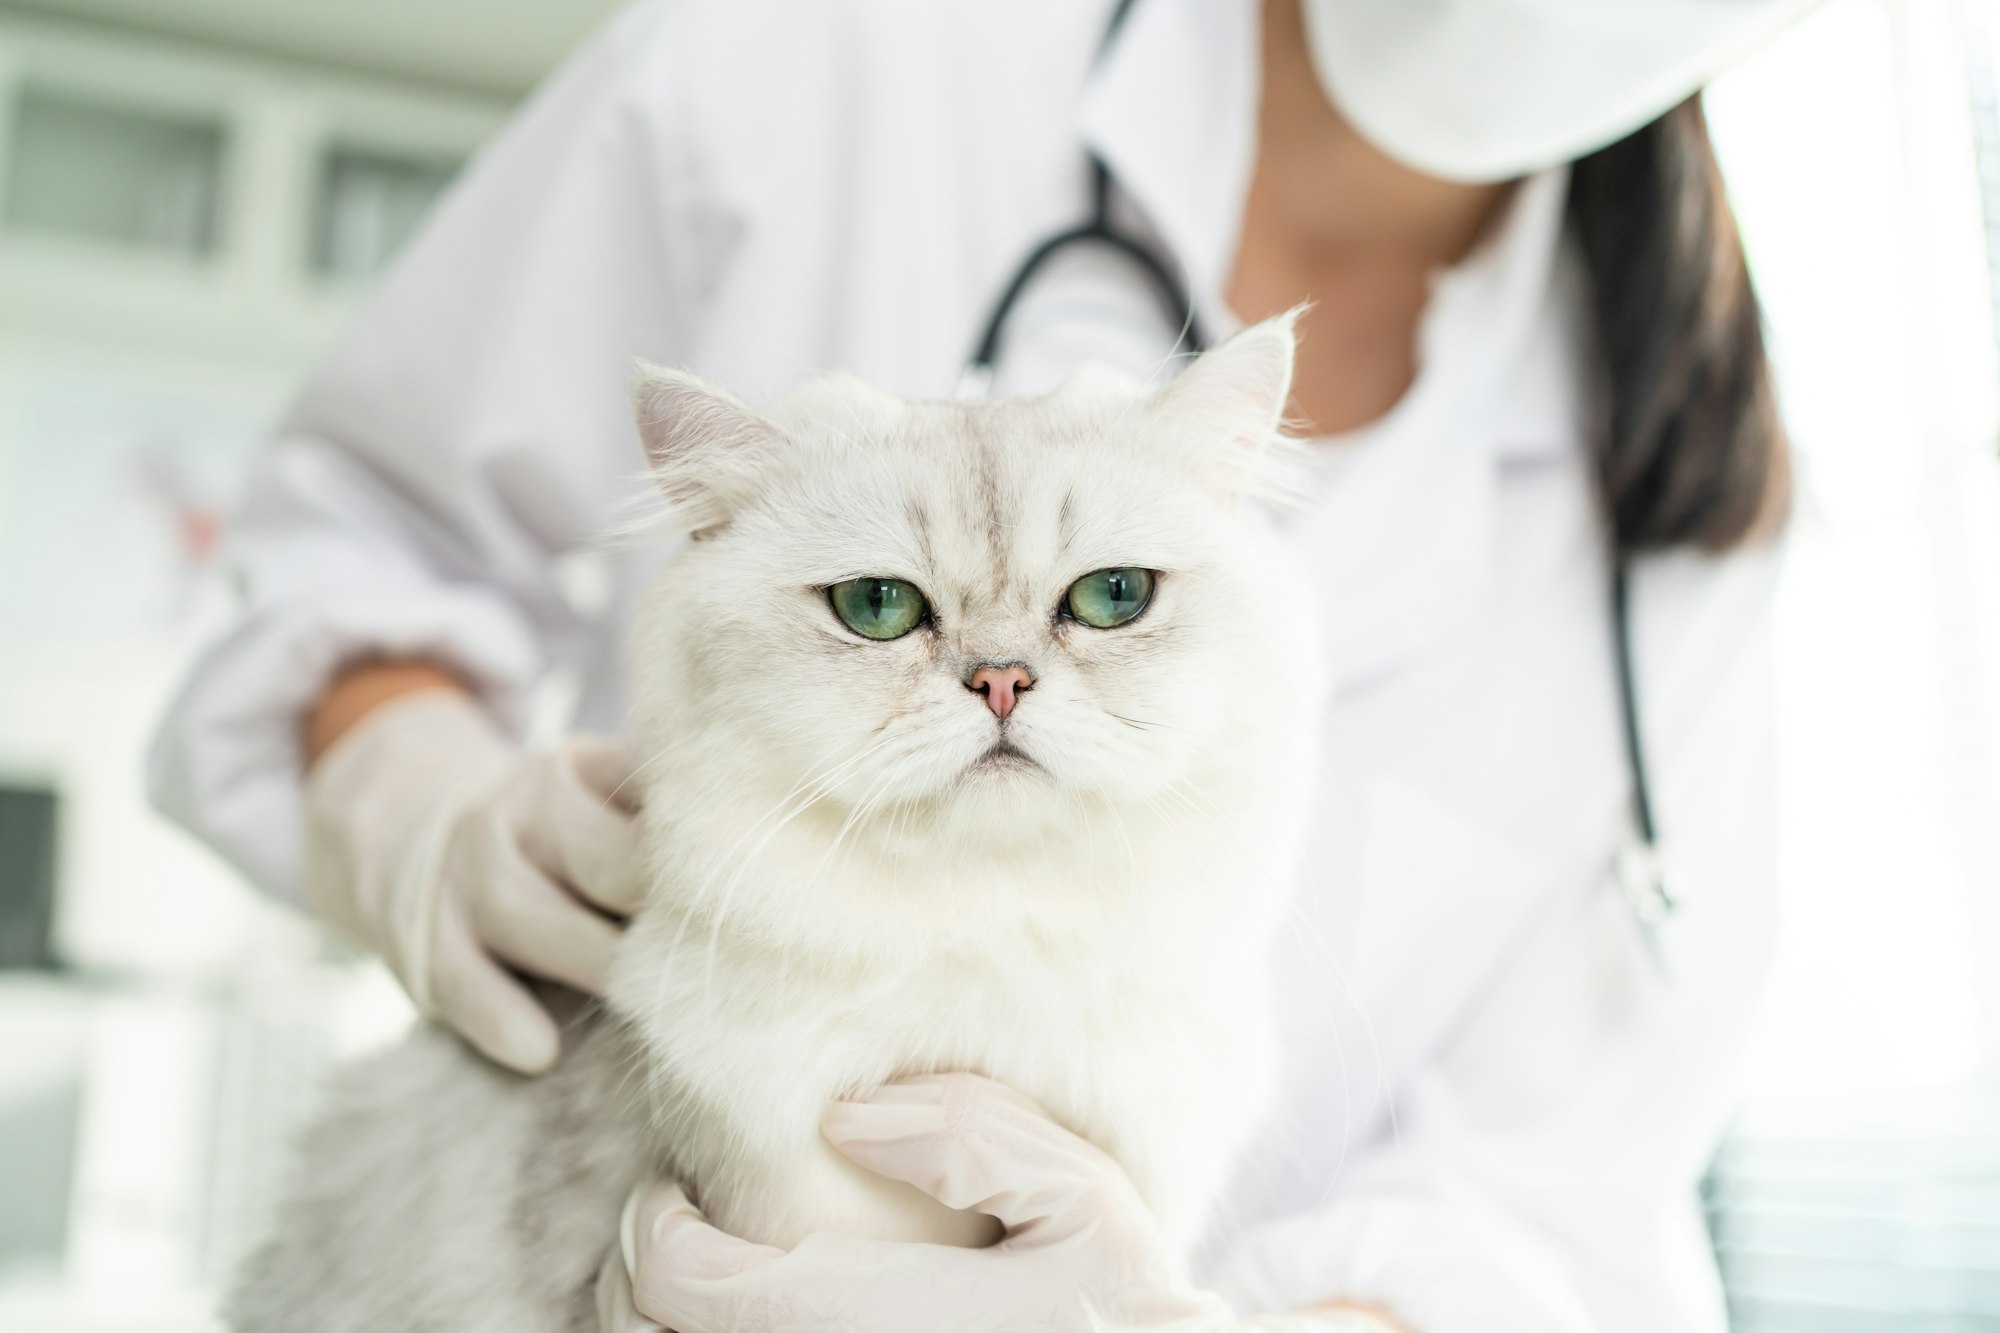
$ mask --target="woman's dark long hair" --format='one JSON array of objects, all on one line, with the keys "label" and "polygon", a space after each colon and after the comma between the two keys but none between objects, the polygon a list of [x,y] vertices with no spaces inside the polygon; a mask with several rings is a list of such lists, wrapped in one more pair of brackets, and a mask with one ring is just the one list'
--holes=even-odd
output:
[{"label": "woman's dark long hair", "polygon": [[1698,97],[1690,99],[1627,138],[1576,162],[1572,171],[1567,213],[1588,273],[1601,396],[1597,406],[1596,470],[1615,548],[1620,557],[1683,546],[1722,551],[1781,524],[1791,490],[1788,455],[1777,412],[1757,301]]}]

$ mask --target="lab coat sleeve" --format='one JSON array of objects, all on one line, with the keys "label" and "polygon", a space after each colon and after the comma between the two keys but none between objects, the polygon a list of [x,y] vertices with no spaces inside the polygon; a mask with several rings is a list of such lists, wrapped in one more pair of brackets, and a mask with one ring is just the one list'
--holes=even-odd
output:
[{"label": "lab coat sleeve", "polygon": [[1763,549],[1718,560],[1678,556],[1651,563],[1639,580],[1635,644],[1669,881],[1682,906],[1666,937],[1668,970],[1656,966],[1623,899],[1601,868],[1605,846],[1570,878],[1578,887],[1531,929],[1498,982],[1394,1094],[1394,1124],[1377,1146],[1352,1154],[1316,1209],[1248,1231],[1218,1268],[1218,1287],[1244,1309],[1294,1309],[1341,1300],[1382,1306],[1416,1333],[1674,1333],[1726,1327],[1697,1187],[1727,1120],[1774,946],[1776,901],[1773,687],[1769,612],[1777,555]]},{"label": "lab coat sleeve", "polygon": [[226,548],[240,603],[233,625],[195,664],[152,744],[148,782],[156,806],[209,842],[255,882],[289,896],[299,881],[301,734],[304,715],[340,667],[372,656],[429,658],[459,672],[507,724],[520,725],[527,693],[546,667],[576,649],[581,628],[554,578],[556,557],[596,538],[626,498],[645,489],[628,391],[633,357],[672,362],[685,356],[699,314],[682,294],[716,261],[689,237],[673,6],[655,2],[623,11],[572,59],[468,168],[349,333],[316,369],[254,467]]}]

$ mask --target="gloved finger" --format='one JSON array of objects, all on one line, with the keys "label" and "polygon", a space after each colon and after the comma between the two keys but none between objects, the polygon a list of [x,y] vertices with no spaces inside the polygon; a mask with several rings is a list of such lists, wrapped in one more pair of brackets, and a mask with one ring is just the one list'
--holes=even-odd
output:
[{"label": "gloved finger", "polygon": [[1098,1148],[1056,1123],[1033,1101],[995,1081],[963,1073],[920,1076],[885,1085],[862,1099],[830,1103],[822,1115],[822,1132],[835,1147],[868,1170],[913,1185],[950,1207],[994,1215],[1014,1238],[1039,1230],[1053,1237],[1114,1209],[1122,1220],[1146,1226],[1150,1215],[1121,1168]]},{"label": "gloved finger", "polygon": [[742,1280],[746,1275],[769,1276],[772,1268],[785,1258],[785,1251],[732,1237],[711,1225],[674,1182],[663,1180],[629,1198],[621,1222],[621,1243],[637,1312],[671,1327],[695,1330],[726,1327],[747,1298]]},{"label": "gloved finger", "polygon": [[530,858],[588,901],[622,916],[635,912],[644,897],[638,823],[634,812],[611,797],[608,790],[588,780],[582,765],[606,763],[597,750],[573,741],[550,755],[547,781],[523,816],[521,841]]},{"label": "gloved finger", "polygon": [[560,1036],[554,1020],[529,992],[476,944],[467,925],[454,913],[446,912],[438,922],[430,980],[431,1000],[437,1016],[493,1061],[528,1075],[551,1069],[560,1053]]},{"label": "gloved finger", "polygon": [[641,794],[638,781],[642,764],[636,749],[625,738],[580,734],[570,738],[564,747],[582,784],[609,805],[629,815],[637,813],[641,806]]},{"label": "gloved finger", "polygon": [[513,848],[502,852],[475,889],[471,907],[473,933],[482,945],[521,971],[561,982],[597,996],[603,993],[621,932],[615,924],[549,880]]},{"label": "gloved finger", "polygon": [[615,1245],[608,1253],[600,1269],[596,1290],[596,1305],[599,1333],[665,1333],[662,1325],[639,1314],[633,1299],[631,1282],[624,1256],[620,1248]]},{"label": "gloved finger", "polygon": [[[684,1333],[733,1333],[745,1329],[870,1329],[911,1327],[912,1314],[934,1313],[942,1292],[961,1310],[989,1314],[1006,1308],[1024,1293],[996,1288],[1011,1282],[1017,1287],[1021,1274],[1006,1272],[1019,1258],[1000,1249],[969,1250],[950,1245],[879,1241],[827,1232],[812,1233],[786,1252],[728,1237],[703,1223],[681,1229],[672,1243],[688,1247],[679,1256],[659,1259],[652,1274],[635,1279],[636,1305],[640,1312]],[[1082,1279],[1085,1272],[1074,1265],[1058,1279],[1066,1289]],[[1040,1321],[1016,1320],[1003,1325],[1009,1328],[1045,1327]],[[1028,1294],[1030,1304],[1046,1306],[1047,1297]]]}]

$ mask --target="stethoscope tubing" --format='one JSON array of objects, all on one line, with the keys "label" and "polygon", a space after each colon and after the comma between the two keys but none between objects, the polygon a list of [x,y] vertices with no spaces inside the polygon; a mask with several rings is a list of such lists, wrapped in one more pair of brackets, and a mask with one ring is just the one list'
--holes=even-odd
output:
[{"label": "stethoscope tubing", "polygon": [[988,381],[998,362],[1007,322],[1026,289],[1047,263],[1069,248],[1089,244],[1101,245],[1123,255],[1140,268],[1158,296],[1167,319],[1179,321],[1179,345],[1192,355],[1206,350],[1191,295],[1182,281],[1154,250],[1120,231],[1111,219],[1111,172],[1102,159],[1094,153],[1088,155],[1092,176],[1092,208],[1086,222],[1048,236],[1023,259],[995,303],[967,367],[968,377]]}]

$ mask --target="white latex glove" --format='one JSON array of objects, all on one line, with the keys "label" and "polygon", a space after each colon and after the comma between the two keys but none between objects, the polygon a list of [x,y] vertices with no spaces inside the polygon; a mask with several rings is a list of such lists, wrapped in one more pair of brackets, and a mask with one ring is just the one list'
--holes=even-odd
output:
[{"label": "white latex glove", "polygon": [[602,1333],[805,1333],[806,1329],[881,1333],[1011,1333],[1033,1329],[1069,1333],[1394,1333],[1395,1325],[1355,1311],[1240,1318],[1220,1298],[1188,1286],[1127,1175],[1106,1154],[1059,1126],[1027,1098],[978,1075],[954,1074],[914,1078],[886,1086],[862,1101],[833,1103],[822,1118],[823,1133],[839,1150],[869,1169],[920,1188],[952,1207],[991,1214],[1006,1228],[1003,1240],[985,1249],[870,1241],[816,1233],[788,1252],[734,1238],[711,1226],[671,1181],[640,1188],[626,1203],[618,1240],[599,1275],[598,1306]]},{"label": "white latex glove", "polygon": [[394,700],[368,714],[317,759],[306,779],[305,899],[318,916],[382,955],[423,1013],[455,1029],[493,1060],[528,1074],[550,1068],[561,1050],[556,1023],[508,968],[600,993],[620,930],[610,915],[634,911],[641,894],[635,810],[627,786],[633,766],[620,742],[577,737],[548,752],[524,755],[508,742],[473,700],[451,690],[431,690]]}]

